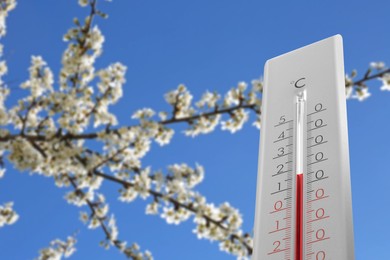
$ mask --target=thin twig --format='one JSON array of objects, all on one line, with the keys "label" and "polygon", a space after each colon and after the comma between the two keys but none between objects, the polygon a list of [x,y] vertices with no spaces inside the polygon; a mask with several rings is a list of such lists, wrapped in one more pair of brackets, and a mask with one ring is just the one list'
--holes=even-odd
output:
[{"label": "thin twig", "polygon": [[[166,199],[174,205],[178,207],[181,207],[195,214],[197,214],[198,213],[196,208],[190,204],[186,204],[179,201],[171,197],[167,198],[164,194],[151,189],[148,189],[148,191],[153,197],[162,199]],[[120,179],[110,175],[105,174],[99,171],[95,170],[94,173],[97,176],[99,176],[107,180],[120,184],[125,188],[129,187],[133,187],[134,185],[133,183]],[[202,217],[207,220],[206,221],[214,224],[220,228],[226,231],[228,231],[227,227],[223,225],[221,220],[216,220],[208,216],[203,214]],[[239,240],[246,248],[248,250],[248,254],[251,255],[253,250],[253,248],[249,245],[240,237],[234,234],[229,235],[235,239]]]},{"label": "thin twig", "polygon": [[366,75],[361,79],[353,82],[352,85],[353,86],[358,86],[363,83],[372,79],[379,78],[380,78],[385,75],[385,74],[390,73],[390,68],[389,68],[387,69],[386,69],[378,73],[374,74],[370,76]]}]

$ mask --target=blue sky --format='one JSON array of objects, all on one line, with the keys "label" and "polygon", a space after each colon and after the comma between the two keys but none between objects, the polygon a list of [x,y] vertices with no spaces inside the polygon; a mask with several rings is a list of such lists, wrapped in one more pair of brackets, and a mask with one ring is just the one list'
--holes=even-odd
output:
[{"label": "blue sky", "polygon": [[[106,37],[105,50],[96,66],[102,67],[119,60],[128,66],[127,81],[123,98],[113,109],[123,123],[129,123],[132,112],[141,107],[152,107],[158,110],[169,108],[164,103],[163,94],[184,82],[197,98],[206,90],[226,91],[240,80],[249,81],[262,75],[263,65],[267,59],[340,32],[344,38],[345,66],[347,73],[356,68],[362,75],[370,62],[380,60],[389,63],[390,36],[388,26],[388,13],[390,2],[384,0],[373,3],[366,1],[260,1],[208,0],[188,1],[114,0],[112,4],[104,3],[100,7],[110,15],[109,20],[97,20]],[[390,259],[390,252],[384,249],[390,246],[388,214],[388,184],[390,180],[389,161],[390,92],[379,92],[380,81],[372,81],[372,96],[364,102],[348,101],[348,111],[356,259]],[[72,259],[124,259],[115,249],[106,251],[97,245],[104,236],[101,230],[89,231],[78,219],[78,209],[66,203],[63,197],[65,191],[55,187],[51,179],[17,172],[8,165],[9,169],[0,183],[0,202],[13,200],[21,217],[15,225],[0,229],[0,259],[13,260],[31,259],[54,238],[63,238],[79,229],[77,252]],[[206,168],[206,178],[198,188],[209,200],[217,204],[228,201],[242,212],[244,219],[244,230],[251,231],[253,227],[257,170],[259,132],[249,124],[243,130],[234,135],[219,130],[209,135],[189,139],[180,134],[182,126],[175,127],[177,134],[169,146],[161,148],[155,144],[143,163],[158,169],[174,163],[186,162],[193,165],[198,162]],[[20,0],[17,8],[8,19],[8,34],[4,40],[6,57],[9,65],[8,81],[14,88],[27,78],[30,55],[42,55],[55,72],[59,71],[62,51],[66,46],[61,37],[71,25],[73,16],[83,17],[88,10],[77,7],[77,0],[33,0]],[[119,203],[116,198],[118,187],[107,183],[103,188],[109,196],[111,208],[116,214],[120,230],[120,237],[130,242],[136,241],[145,249],[151,250],[156,259],[235,259],[219,251],[217,243],[197,239],[192,233],[193,223],[189,221],[179,226],[168,225],[161,218],[144,214],[145,201],[139,200],[131,204]],[[23,96],[25,92],[17,90],[13,94],[12,101]]]}]

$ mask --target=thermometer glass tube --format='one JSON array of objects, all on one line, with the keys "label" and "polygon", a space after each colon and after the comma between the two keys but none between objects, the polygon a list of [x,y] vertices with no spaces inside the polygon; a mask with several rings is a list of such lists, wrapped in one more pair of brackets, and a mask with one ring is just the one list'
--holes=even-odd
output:
[{"label": "thermometer glass tube", "polygon": [[342,41],[341,36],[337,35],[269,60],[265,66],[265,80],[262,110],[262,124],[260,146],[255,219],[253,260],[277,259],[292,260],[322,260],[333,259],[354,260],[352,208],[350,181],[348,143]]},{"label": "thermometer glass tube", "polygon": [[304,135],[304,124],[305,94],[305,90],[299,92],[296,96],[295,127],[296,131],[295,140],[295,157],[296,190],[296,234],[295,251],[295,255],[296,259],[302,259],[303,233],[303,171],[303,167],[304,163],[303,159],[304,153],[304,145],[303,141]]}]

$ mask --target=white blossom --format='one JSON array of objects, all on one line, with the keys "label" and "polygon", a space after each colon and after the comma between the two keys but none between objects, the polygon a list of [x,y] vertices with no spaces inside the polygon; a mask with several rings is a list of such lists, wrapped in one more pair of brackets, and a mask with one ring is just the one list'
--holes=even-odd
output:
[{"label": "white blossom", "polygon": [[148,108],[142,108],[144,109],[137,110],[132,116],[133,119],[141,119],[150,118],[154,116],[155,114],[155,113],[152,109]]},{"label": "white blossom", "polygon": [[164,176],[162,172],[160,171],[158,171],[154,173],[153,182],[155,185],[155,187],[156,191],[160,192],[162,187],[163,187],[164,183]]},{"label": "white blossom", "polygon": [[160,216],[166,220],[168,224],[173,224],[177,225],[184,221],[185,221],[191,216],[190,212],[180,207],[181,208],[176,209],[173,207],[165,207],[163,208],[163,212]]},{"label": "white blossom", "polygon": [[2,227],[5,225],[11,225],[15,223],[19,218],[19,215],[14,211],[13,206],[13,202],[9,202],[2,205],[0,205],[0,227]]},{"label": "white blossom", "polygon": [[382,81],[382,85],[380,89],[383,91],[390,91],[390,73],[388,73],[384,74],[381,78],[378,78]]},{"label": "white blossom", "polygon": [[220,243],[219,247],[221,251],[224,251],[228,253],[233,254],[237,256],[237,260],[248,260],[250,259],[248,256],[247,250],[244,248],[242,244],[233,242],[231,239],[227,239]]},{"label": "white blossom", "polygon": [[372,62],[371,61],[370,66],[372,69],[381,70],[385,68],[385,63],[380,61],[378,62]]},{"label": "white blossom", "polygon": [[116,241],[118,238],[119,232],[117,227],[116,222],[114,215],[111,215],[108,222],[108,227],[110,230],[110,238],[108,238],[112,241]]},{"label": "white blossom", "polygon": [[231,133],[235,133],[236,131],[241,130],[245,122],[248,120],[249,116],[248,112],[241,108],[242,109],[238,109],[233,112],[229,120],[223,121],[221,125],[222,126],[221,129],[230,131]]},{"label": "white blossom", "polygon": [[149,175],[150,173],[150,167],[147,167],[140,172],[140,174],[137,174],[134,179],[134,190],[144,199],[148,197],[149,195],[149,191],[151,183],[151,180]]},{"label": "white blossom", "polygon": [[159,111],[158,115],[161,120],[164,121],[166,120],[168,116],[167,112],[162,112],[164,111],[160,112]]},{"label": "white blossom", "polygon": [[89,0],[78,0],[80,6],[85,7],[89,4]]},{"label": "white blossom", "polygon": [[[71,86],[77,86],[81,89],[88,88],[88,83],[92,81],[95,75],[94,72],[95,70],[94,65],[96,58],[101,55],[104,38],[100,30],[97,26],[95,26],[86,32],[79,27],[75,27],[69,30],[64,36],[65,41],[69,42],[68,47],[63,54],[62,61],[63,66],[60,73],[60,80],[61,90],[67,91],[72,90]],[[79,41],[81,37],[83,40]]]},{"label": "white blossom", "polygon": [[258,129],[262,128],[261,127],[261,115],[257,115],[256,118],[256,119],[253,123],[252,125],[256,127]]},{"label": "white blossom", "polygon": [[223,105],[225,106],[223,107],[228,107],[234,105],[236,106],[240,104],[240,102],[244,99],[243,94],[247,87],[247,83],[243,82],[239,82],[236,88],[232,88],[229,90],[225,96]]},{"label": "white blossom", "polygon": [[169,170],[173,175],[175,179],[180,181],[180,182],[185,184],[188,188],[192,188],[202,182],[204,177],[204,168],[200,165],[198,163],[194,169],[190,167],[187,164],[183,163],[181,164],[174,164],[168,167]]},{"label": "white blossom", "polygon": [[72,204],[79,207],[83,206],[87,204],[87,200],[92,200],[94,195],[93,192],[86,192],[81,193],[77,191],[70,191],[65,195],[65,199],[66,199],[68,203]]},{"label": "white blossom", "polygon": [[197,119],[190,127],[191,128],[184,130],[185,135],[189,136],[194,137],[200,134],[207,134],[215,130],[216,126],[220,123],[221,115],[214,115],[212,116],[202,116]]},{"label": "white blossom", "polygon": [[26,89],[30,89],[32,97],[37,98],[41,96],[47,91],[53,91],[53,84],[54,80],[53,78],[53,74],[50,69],[46,66],[46,62],[39,56],[32,56],[31,61],[31,65],[29,69],[30,75],[30,79],[22,83],[21,87]]},{"label": "white blossom", "polygon": [[224,103],[225,106],[238,105],[240,101],[241,94],[239,90],[240,89],[232,88],[230,91],[229,90],[225,96]]},{"label": "white blossom", "polygon": [[89,220],[89,216],[87,212],[83,211],[81,212],[80,213],[80,219],[84,224],[88,224],[87,223]]},{"label": "white blossom", "polygon": [[201,108],[205,107],[210,108],[214,108],[217,104],[220,98],[220,95],[216,92],[210,93],[212,92],[206,91],[203,95],[200,101],[199,100],[196,104],[197,107]]},{"label": "white blossom", "polygon": [[21,170],[25,170],[29,169],[33,171],[38,170],[43,162],[43,158],[41,154],[35,149],[33,147],[29,142],[22,138],[17,138],[11,143],[9,147],[10,151],[8,158],[17,168]]},{"label": "white blossom", "polygon": [[2,0],[1,4],[0,13],[0,37],[4,36],[6,33],[6,19],[8,15],[8,13],[16,7],[16,0]]},{"label": "white blossom", "polygon": [[117,121],[116,117],[108,111],[108,106],[115,103],[122,97],[123,93],[122,87],[125,82],[126,67],[120,63],[116,63],[111,65],[107,68],[98,72],[100,80],[98,87],[99,91],[102,95],[97,102],[98,102],[98,106],[94,109],[96,110],[94,127],[104,124],[116,125]]},{"label": "white blossom", "polygon": [[155,140],[158,144],[162,146],[165,145],[169,144],[174,134],[174,130],[170,128],[162,127],[161,127],[158,132],[156,136],[155,135]]},{"label": "white blossom", "polygon": [[247,104],[255,105],[260,112],[262,102],[261,99],[260,93],[262,93],[263,89],[263,83],[261,79],[254,79],[256,80],[252,80],[252,88],[247,95]]},{"label": "white blossom", "polygon": [[69,258],[76,250],[75,245],[77,241],[74,236],[69,236],[66,241],[61,241],[63,240],[56,239],[50,242],[50,246],[41,250],[40,251],[40,255],[34,260],[60,260],[64,258]]},{"label": "white blossom", "polygon": [[[0,64],[0,75],[2,76],[6,74],[7,74],[8,70],[8,68],[5,61],[1,61]],[[1,53],[0,53],[1,55],[3,54]]]},{"label": "white blossom", "polygon": [[147,205],[146,210],[146,214],[148,214],[155,215],[159,213],[159,204],[155,201]]},{"label": "white blossom", "polygon": [[95,229],[101,226],[101,223],[98,217],[96,216],[94,216],[90,218],[90,221],[88,227],[90,229]]},{"label": "white blossom", "polygon": [[[10,92],[3,80],[3,76],[8,73],[8,68],[6,63],[4,60],[0,60],[0,125],[5,125],[9,123],[9,116],[5,107],[5,101]],[[8,13],[16,7],[16,0],[4,0],[1,2],[0,15],[0,38],[6,35],[6,20]],[[3,55],[3,46],[4,45],[0,44],[0,59]]]},{"label": "white blossom", "polygon": [[359,100],[359,101],[363,101],[369,97],[371,96],[371,94],[368,89],[367,87],[359,89],[356,90],[354,95],[351,97]]},{"label": "white blossom", "polygon": [[[96,50],[101,50],[103,46],[104,41],[104,37],[100,30],[97,26],[94,26],[91,31],[90,30],[89,36],[86,41],[86,43],[91,49]],[[83,57],[87,57],[89,56],[85,56]]]},{"label": "white blossom", "polygon": [[[3,88],[3,83],[1,77],[4,75],[0,74],[0,125],[7,125],[9,122],[9,115],[5,106],[5,101],[10,92],[8,88],[4,87]],[[7,131],[4,129],[2,129],[2,131]]]},{"label": "white blossom", "polygon": [[102,205],[96,208],[95,206],[95,213],[96,217],[101,218],[105,218],[108,212],[109,208],[108,204],[104,203]]},{"label": "white blossom", "polygon": [[131,202],[137,198],[138,194],[136,190],[132,187],[126,187],[128,188],[124,188],[120,189],[120,195],[119,200],[123,202]]},{"label": "white blossom", "polygon": [[193,97],[191,94],[184,85],[180,84],[177,89],[169,92],[165,94],[165,98],[168,103],[174,107],[174,116],[178,119],[193,115],[194,114],[194,110],[191,106],[191,104]]},{"label": "white blossom", "polygon": [[260,93],[263,91],[263,79],[255,79],[251,81],[252,87],[252,91]]},{"label": "white blossom", "polygon": [[147,250],[145,252],[141,252],[140,250],[140,246],[136,243],[134,243],[130,246],[126,246],[126,244],[123,245],[123,253],[129,258],[137,259],[142,260],[153,260],[153,258],[151,252]]},{"label": "white blossom", "polygon": [[237,87],[240,92],[242,93],[246,90],[247,86],[247,83],[243,81],[242,81],[240,82],[239,82]]}]

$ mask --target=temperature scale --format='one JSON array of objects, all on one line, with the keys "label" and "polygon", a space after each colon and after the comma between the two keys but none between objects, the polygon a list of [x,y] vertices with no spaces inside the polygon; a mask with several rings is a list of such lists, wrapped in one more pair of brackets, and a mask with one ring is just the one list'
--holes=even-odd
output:
[{"label": "temperature scale", "polygon": [[354,260],[353,232],[346,109],[342,39],[340,35],[331,37],[272,59],[267,61],[265,67],[265,82],[263,96],[261,137],[255,220],[255,231],[253,260]]}]

